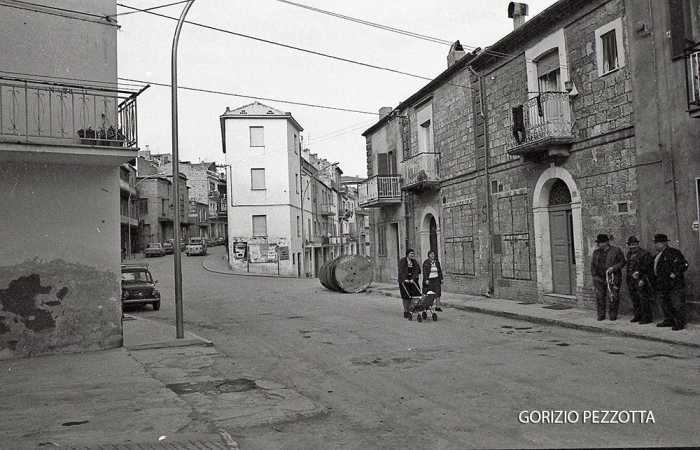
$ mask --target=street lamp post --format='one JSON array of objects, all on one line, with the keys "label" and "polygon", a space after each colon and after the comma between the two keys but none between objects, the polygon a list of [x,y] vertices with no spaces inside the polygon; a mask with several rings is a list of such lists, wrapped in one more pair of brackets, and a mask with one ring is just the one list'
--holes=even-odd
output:
[{"label": "street lamp post", "polygon": [[180,228],[180,197],[179,168],[178,133],[177,74],[177,50],[180,34],[186,15],[194,2],[194,0],[189,0],[184,8],[178,21],[173,41],[171,63],[172,131],[172,148],[173,170],[173,178],[175,182],[173,192],[174,214],[175,212],[174,223],[175,232],[174,265],[175,290],[176,338],[184,338],[183,302],[182,299],[182,279],[181,256],[180,241],[181,243]]},{"label": "street lamp post", "polygon": [[[131,234],[131,202],[132,192],[130,191],[128,198],[128,218],[129,222],[128,227],[128,256],[130,259],[132,255]],[[163,173],[154,174],[148,175],[136,182],[133,188],[134,192],[139,184],[147,179],[151,179],[157,177],[167,175]]]},{"label": "street lamp post", "polygon": [[339,164],[339,162],[334,162],[321,167],[316,172],[309,180],[306,185],[302,192],[301,201],[301,232],[302,242],[301,240],[302,247],[301,270],[304,277],[306,277],[305,256],[306,241],[304,227],[304,201],[306,194],[306,192],[310,185],[313,180],[320,174],[324,171],[331,167],[335,166]]}]

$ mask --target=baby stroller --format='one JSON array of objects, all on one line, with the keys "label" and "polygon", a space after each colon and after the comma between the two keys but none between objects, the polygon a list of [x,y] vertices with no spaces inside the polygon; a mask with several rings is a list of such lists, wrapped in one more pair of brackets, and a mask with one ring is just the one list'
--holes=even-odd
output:
[{"label": "baby stroller", "polygon": [[436,294],[430,290],[426,294],[422,294],[420,288],[414,280],[408,282],[404,281],[402,282],[402,286],[405,291],[411,298],[411,305],[409,309],[411,316],[410,320],[412,320],[412,313],[416,313],[418,322],[422,322],[423,320],[427,320],[429,313],[433,321],[437,321],[437,315],[434,310],[434,303],[436,298]]}]

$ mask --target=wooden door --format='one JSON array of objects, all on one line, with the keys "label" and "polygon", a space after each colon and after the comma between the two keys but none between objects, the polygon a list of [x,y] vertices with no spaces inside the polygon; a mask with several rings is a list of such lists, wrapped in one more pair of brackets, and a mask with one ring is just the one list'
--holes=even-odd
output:
[{"label": "wooden door", "polygon": [[573,294],[572,284],[573,286],[572,274],[575,273],[572,269],[573,262],[571,249],[572,245],[571,238],[571,210],[559,207],[550,209],[549,217],[551,245],[553,292],[558,294],[571,295]]}]

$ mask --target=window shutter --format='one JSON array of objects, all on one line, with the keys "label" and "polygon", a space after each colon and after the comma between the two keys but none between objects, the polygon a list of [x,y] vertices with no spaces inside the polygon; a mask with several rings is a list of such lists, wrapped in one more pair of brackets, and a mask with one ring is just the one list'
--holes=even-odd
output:
[{"label": "window shutter", "polygon": [[252,215],[253,233],[253,237],[260,237],[267,236],[267,230],[266,215]]},{"label": "window shutter", "polygon": [[685,25],[684,8],[684,0],[669,0],[670,25],[671,39],[672,58],[676,58],[684,56],[684,52],[686,45]]},{"label": "window shutter", "polygon": [[539,78],[547,74],[560,68],[559,58],[559,54],[558,49],[554,49],[544,55],[538,59],[536,63],[537,67],[537,74]]},{"label": "window shutter", "polygon": [[381,176],[385,176],[390,175],[389,170],[389,166],[388,155],[385,153],[378,153],[377,156],[377,175]]},{"label": "window shutter", "polygon": [[264,127],[250,126],[250,147],[264,147]]}]

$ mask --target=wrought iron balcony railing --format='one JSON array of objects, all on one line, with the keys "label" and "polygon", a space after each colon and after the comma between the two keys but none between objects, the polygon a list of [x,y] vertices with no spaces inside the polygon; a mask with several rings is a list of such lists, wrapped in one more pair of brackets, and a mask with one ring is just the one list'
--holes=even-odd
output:
[{"label": "wrought iron balcony railing", "polygon": [[358,202],[361,207],[380,206],[401,203],[401,177],[397,175],[393,176],[375,176],[364,181],[358,187]]},{"label": "wrought iron balcony railing", "polygon": [[551,154],[568,154],[568,147],[574,140],[572,129],[573,124],[569,96],[568,92],[545,92],[512,109],[511,134],[507,145],[508,153],[515,155],[525,155],[539,152],[546,150]]},{"label": "wrought iron balcony railing", "polygon": [[16,139],[27,142],[34,141],[67,145],[105,145],[131,147],[137,147],[137,133],[136,94],[127,95],[112,91],[49,83],[0,79],[0,137]]},{"label": "wrought iron balcony railing", "polygon": [[401,174],[403,178],[403,189],[416,190],[430,189],[439,185],[439,153],[421,153],[408,158],[401,162]]}]

